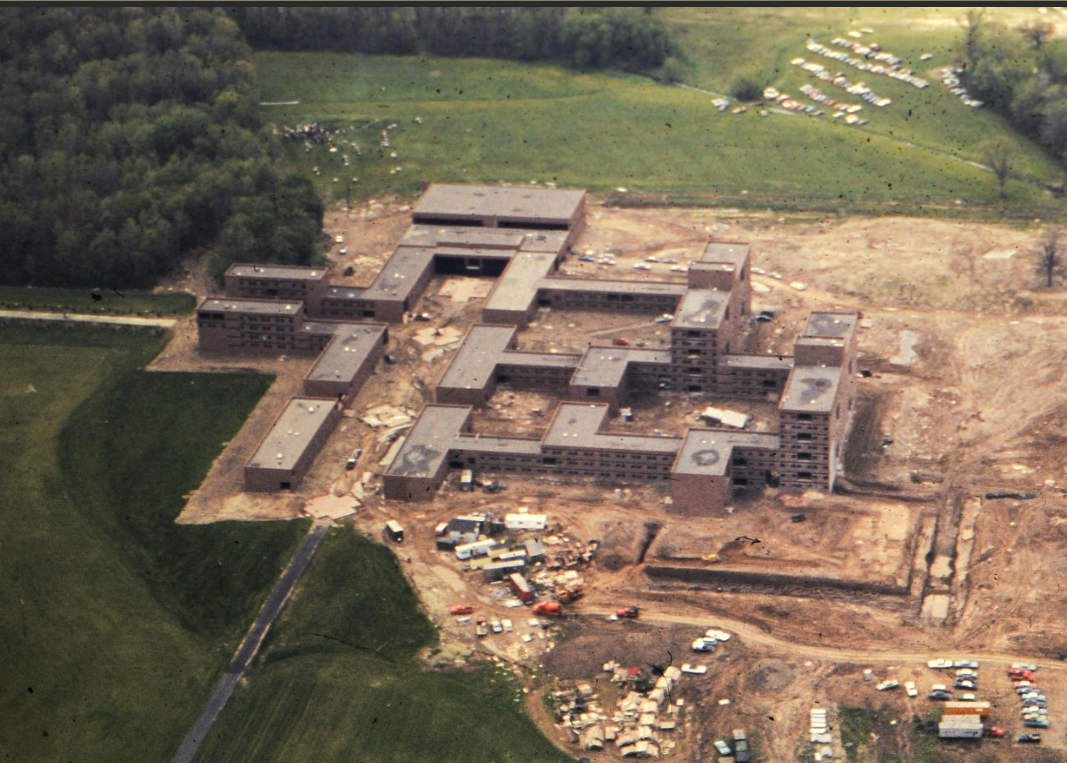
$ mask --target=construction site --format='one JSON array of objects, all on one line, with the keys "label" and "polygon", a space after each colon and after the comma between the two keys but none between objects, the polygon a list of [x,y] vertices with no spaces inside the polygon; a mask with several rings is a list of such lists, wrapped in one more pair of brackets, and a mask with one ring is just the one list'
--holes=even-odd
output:
[{"label": "construction site", "polygon": [[[234,266],[222,294],[210,295],[156,363],[158,368],[250,369],[277,373],[277,381],[186,506],[182,522],[312,516],[352,522],[377,538],[388,520],[405,529],[394,549],[441,633],[435,664],[462,664],[485,654],[525,668],[532,715],[562,748],[595,760],[666,756],[687,760],[878,759],[929,741],[916,723],[944,710],[929,694],[955,662],[982,662],[981,699],[993,702],[989,727],[1007,729],[1009,738],[936,740],[943,760],[1038,760],[1067,754],[1067,636],[1061,616],[1067,597],[1044,570],[1067,539],[1064,483],[1067,329],[1060,292],[1031,289],[1036,233],[988,225],[905,219],[789,220],[734,210],[617,209],[576,191],[434,186],[417,204],[377,203],[331,212],[329,267],[310,269]],[[1006,669],[1016,662],[1036,662],[1050,731],[1033,747],[1016,741],[1033,716],[1020,717]],[[863,744],[831,732],[838,707],[869,709],[873,726]],[[488,540],[483,554],[462,559],[460,548]],[[534,594],[520,596],[509,575],[520,574]],[[545,518],[528,524],[502,521],[507,516]]]}]

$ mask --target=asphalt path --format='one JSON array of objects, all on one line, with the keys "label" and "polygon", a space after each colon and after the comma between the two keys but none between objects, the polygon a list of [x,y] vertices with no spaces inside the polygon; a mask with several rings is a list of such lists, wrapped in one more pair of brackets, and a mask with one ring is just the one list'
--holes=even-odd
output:
[{"label": "asphalt path", "polygon": [[170,318],[150,318],[133,316],[88,314],[39,311],[32,311],[0,309],[0,318],[26,320],[65,322],[76,322],[151,327],[173,328],[178,320]]},{"label": "asphalt path", "polygon": [[274,622],[317,549],[328,528],[327,524],[315,524],[295,552],[287,567],[282,573],[223,675],[215,687],[200,715],[187,734],[171,763],[192,763],[203,741],[229,699],[248,666],[256,654],[270,626]]}]

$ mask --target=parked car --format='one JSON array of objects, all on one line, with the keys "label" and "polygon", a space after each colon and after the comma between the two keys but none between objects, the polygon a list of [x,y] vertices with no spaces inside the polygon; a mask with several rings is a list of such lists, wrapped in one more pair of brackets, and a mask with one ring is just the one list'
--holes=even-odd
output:
[{"label": "parked car", "polygon": [[1002,738],[1006,736],[1006,731],[1002,727],[996,726],[988,726],[985,730],[985,736],[992,738]]},{"label": "parked car", "polygon": [[355,468],[362,453],[362,448],[357,448],[353,450],[351,455],[346,462],[345,469],[350,471]]},{"label": "parked car", "polygon": [[455,616],[468,615],[472,614],[474,611],[474,606],[467,604],[455,604],[450,609],[450,614]]},{"label": "parked car", "polygon": [[705,637],[701,637],[692,642],[692,650],[699,652],[711,652],[715,650],[717,643],[717,639]]},{"label": "parked car", "polygon": [[979,662],[972,660],[955,660],[952,666],[958,668],[964,668],[979,669]]},{"label": "parked car", "polygon": [[639,616],[639,608],[636,606],[631,605],[631,606],[620,608],[616,610],[616,615],[618,618],[637,619]]},{"label": "parked car", "polygon": [[952,700],[953,696],[950,692],[944,691],[932,691],[927,697],[932,700],[947,701]]},{"label": "parked car", "polygon": [[901,685],[899,681],[894,679],[889,679],[878,684],[875,688],[879,691],[884,691],[897,688]]},{"label": "parked car", "polygon": [[682,672],[687,674],[702,675],[707,673],[708,668],[704,665],[693,665],[689,663],[684,663],[681,667]]},{"label": "parked car", "polygon": [[930,668],[937,669],[951,668],[954,666],[952,660],[942,659],[929,660],[928,665]]},{"label": "parked car", "polygon": [[906,681],[904,685],[908,696],[913,698],[918,696],[918,691],[916,685],[914,681]]},{"label": "parked car", "polygon": [[1041,743],[1041,735],[1037,732],[1031,732],[1029,733],[1023,733],[1018,736],[1016,740],[1019,743]]}]

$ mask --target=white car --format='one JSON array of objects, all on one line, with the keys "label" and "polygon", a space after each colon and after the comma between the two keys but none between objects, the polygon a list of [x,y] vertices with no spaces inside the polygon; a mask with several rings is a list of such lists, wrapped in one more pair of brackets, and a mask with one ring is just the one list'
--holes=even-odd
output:
[{"label": "white car", "polygon": [[497,619],[493,619],[490,624],[493,632],[498,634],[503,632],[503,627],[501,622]]},{"label": "white car", "polygon": [[938,669],[953,668],[953,661],[945,659],[935,659],[928,662],[928,667],[934,669]]},{"label": "white car", "polygon": [[894,679],[890,679],[878,684],[875,688],[879,691],[884,691],[897,688],[901,685],[899,681]]},{"label": "white car", "polygon": [[689,663],[684,663],[681,667],[682,672],[687,674],[702,675],[707,673],[708,668],[704,665],[693,665]]},{"label": "white car", "polygon": [[977,670],[979,667],[979,662],[972,660],[955,660],[952,666],[956,668],[967,668]]},{"label": "white car", "polygon": [[730,755],[731,750],[729,746],[722,740],[718,740],[714,742],[715,749],[722,755],[726,756]]},{"label": "white car", "polygon": [[723,642],[728,641],[731,637],[730,633],[720,630],[712,628],[707,630],[705,633],[705,637],[712,638],[718,641]]},{"label": "white car", "polygon": [[513,622],[509,619],[502,619],[501,624],[504,632],[512,632],[513,628]]},{"label": "white car", "polygon": [[695,640],[692,644],[692,650],[699,652],[711,652],[715,650],[718,641],[714,638],[702,637]]},{"label": "white car", "polygon": [[909,697],[918,697],[918,691],[916,685],[914,681],[906,681],[904,686]]}]

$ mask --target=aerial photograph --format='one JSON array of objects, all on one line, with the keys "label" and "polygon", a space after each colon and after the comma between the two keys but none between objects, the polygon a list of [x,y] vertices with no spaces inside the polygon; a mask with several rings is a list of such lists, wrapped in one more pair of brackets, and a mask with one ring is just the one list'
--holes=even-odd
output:
[{"label": "aerial photograph", "polygon": [[1067,763],[1067,444],[1067,7],[278,6],[9,5],[0,11],[0,763],[610,763],[661,758],[686,763]]}]

